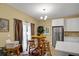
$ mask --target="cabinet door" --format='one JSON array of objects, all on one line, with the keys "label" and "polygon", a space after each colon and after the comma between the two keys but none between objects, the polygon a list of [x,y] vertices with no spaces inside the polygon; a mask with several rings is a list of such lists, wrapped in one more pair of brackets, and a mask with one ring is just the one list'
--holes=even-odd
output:
[{"label": "cabinet door", "polygon": [[52,22],[52,26],[64,26],[64,19],[62,18],[60,19],[53,19]]},{"label": "cabinet door", "polygon": [[65,22],[65,26],[64,27],[65,31],[79,31],[79,18],[73,18],[69,19],[66,19]]}]

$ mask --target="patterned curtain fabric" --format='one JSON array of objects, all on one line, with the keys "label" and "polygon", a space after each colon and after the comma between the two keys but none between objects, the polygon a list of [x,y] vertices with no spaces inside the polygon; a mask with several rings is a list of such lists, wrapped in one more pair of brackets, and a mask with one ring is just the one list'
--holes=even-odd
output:
[{"label": "patterned curtain fabric", "polygon": [[15,29],[15,41],[19,41],[19,42],[21,45],[21,52],[22,50],[22,46],[23,34],[23,28],[22,21],[17,19],[14,19]]},{"label": "patterned curtain fabric", "polygon": [[35,33],[35,24],[31,23],[31,35],[34,35]]}]

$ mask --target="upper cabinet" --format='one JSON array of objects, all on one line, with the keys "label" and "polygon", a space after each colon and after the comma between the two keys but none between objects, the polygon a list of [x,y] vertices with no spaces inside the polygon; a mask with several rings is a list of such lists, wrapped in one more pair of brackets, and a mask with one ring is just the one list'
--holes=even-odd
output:
[{"label": "upper cabinet", "polygon": [[65,19],[64,26],[64,31],[79,31],[79,18],[68,18],[70,19]]},{"label": "upper cabinet", "polygon": [[52,22],[52,26],[64,26],[64,18],[59,18],[61,19],[53,19]]},{"label": "upper cabinet", "polygon": [[63,18],[57,19],[53,19],[52,22],[52,26],[64,26],[64,31],[72,32],[70,31],[77,32],[78,31],[79,33],[79,18],[78,17],[76,18],[69,18],[65,19]]}]

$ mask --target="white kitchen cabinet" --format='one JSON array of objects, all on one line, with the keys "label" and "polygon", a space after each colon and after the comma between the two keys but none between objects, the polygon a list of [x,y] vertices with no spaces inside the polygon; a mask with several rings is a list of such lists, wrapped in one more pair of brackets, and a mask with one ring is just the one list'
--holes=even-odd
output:
[{"label": "white kitchen cabinet", "polygon": [[[67,54],[69,55],[69,54],[71,54],[76,56],[79,56],[79,43],[76,43],[76,42],[65,42],[65,41],[57,41],[55,49],[56,51],[60,51],[61,52],[61,56],[63,54],[67,56]],[[62,53],[63,52],[63,53]]]},{"label": "white kitchen cabinet", "polygon": [[65,19],[64,26],[64,30],[67,31],[79,31],[79,18],[71,18],[69,19]]},{"label": "white kitchen cabinet", "polygon": [[61,19],[53,19],[52,22],[52,26],[64,26],[64,18],[59,18]]}]

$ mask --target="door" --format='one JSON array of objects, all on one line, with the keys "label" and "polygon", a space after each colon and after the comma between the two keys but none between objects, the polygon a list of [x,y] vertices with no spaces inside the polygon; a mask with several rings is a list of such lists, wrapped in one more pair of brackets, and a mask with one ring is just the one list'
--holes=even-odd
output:
[{"label": "door", "polygon": [[23,42],[22,40],[23,49],[24,53],[27,49],[28,51],[28,40],[31,40],[31,28],[30,23],[24,22],[23,23]]}]

